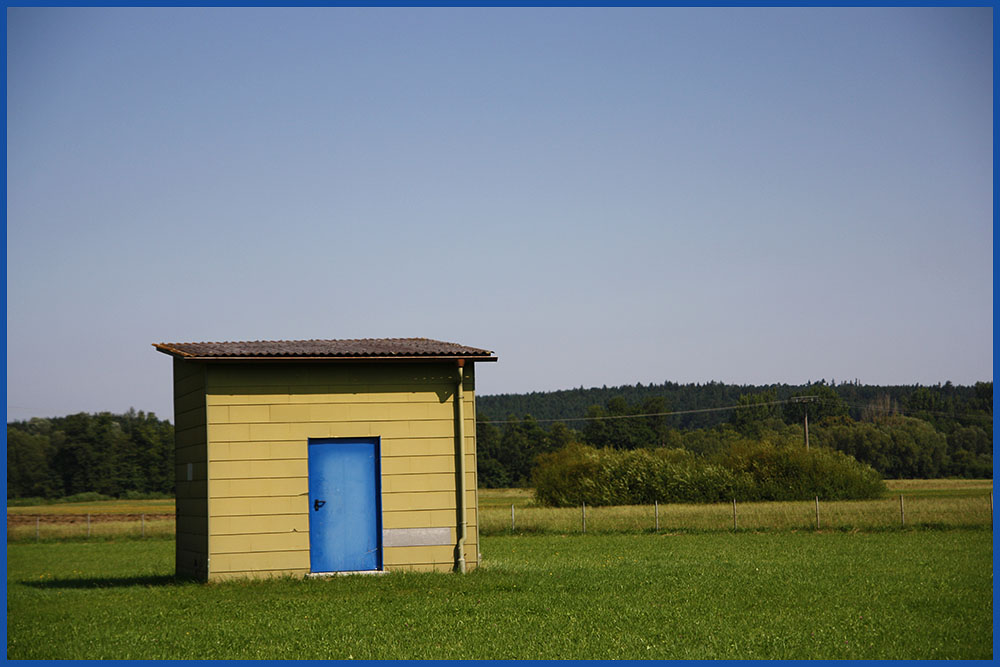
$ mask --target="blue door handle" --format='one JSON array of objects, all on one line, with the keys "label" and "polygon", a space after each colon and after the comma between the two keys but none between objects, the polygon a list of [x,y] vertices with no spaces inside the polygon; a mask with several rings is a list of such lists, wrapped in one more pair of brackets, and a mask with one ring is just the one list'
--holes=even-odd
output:
[{"label": "blue door handle", "polygon": [[315,500],[314,503],[314,511],[318,511],[324,504],[325,506],[325,501],[323,500]]}]

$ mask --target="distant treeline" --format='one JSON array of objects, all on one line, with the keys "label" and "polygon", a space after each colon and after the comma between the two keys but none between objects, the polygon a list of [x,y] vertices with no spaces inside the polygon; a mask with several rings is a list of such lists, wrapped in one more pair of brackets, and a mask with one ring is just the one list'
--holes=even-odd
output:
[{"label": "distant treeline", "polygon": [[[663,384],[477,397],[478,477],[483,487],[529,486],[538,455],[556,452],[571,443],[625,450],[644,448],[682,449],[701,457],[715,456],[738,442],[749,440],[777,445],[804,440],[803,417],[808,414],[810,444],[840,451],[870,466],[887,478],[923,478],[946,477],[992,478],[993,434],[993,382],[968,387],[951,385],[880,387],[820,382],[802,386],[774,385],[757,387],[712,383],[700,385]],[[174,492],[173,425],[151,413],[132,410],[120,416],[106,412],[10,422],[7,426],[7,498],[57,498],[90,492],[113,496]],[[734,409],[666,416],[657,413],[724,408]],[[789,400],[807,396],[808,402]]]},{"label": "distant treeline", "polygon": [[[634,385],[512,394],[476,395],[477,416],[493,421],[530,416],[538,420],[562,420],[572,427],[580,424],[566,420],[585,416],[593,406],[606,406],[613,399],[621,399],[632,405],[650,404],[664,407],[664,411],[677,412],[729,407],[737,404],[743,395],[769,395],[781,401],[804,394],[818,385],[830,388],[843,402],[851,419],[861,420],[863,411],[873,401],[885,396],[902,414],[931,421],[947,422],[949,417],[992,414],[993,382],[980,382],[970,386],[954,385],[950,382],[931,386],[915,385],[863,385],[856,382],[829,383],[821,381],[800,385],[777,384],[763,385],[741,385],[710,382],[703,384],[666,382],[662,384]],[[667,418],[666,427],[682,430],[713,427],[729,421],[730,415],[727,411],[680,414]]]},{"label": "distant treeline", "polygon": [[[572,443],[623,450],[642,448],[682,449],[704,457],[718,455],[738,441],[752,440],[779,445],[805,441],[805,419],[808,415],[810,444],[843,452],[868,465],[887,478],[925,478],[948,477],[992,478],[993,432],[993,382],[985,382],[969,387],[951,385],[874,387],[855,384],[828,385],[822,382],[800,386],[778,385],[752,387],[711,383],[704,385],[651,385],[477,397],[479,483],[486,487],[528,486],[539,455],[550,454]],[[675,415],[658,414],[715,408],[732,408]]]},{"label": "distant treeline", "polygon": [[7,498],[57,498],[92,492],[118,498],[132,494],[174,493],[174,429],[169,421],[159,419],[152,413],[130,410],[118,416],[107,412],[95,414],[82,413],[56,418],[38,418],[7,423]]}]

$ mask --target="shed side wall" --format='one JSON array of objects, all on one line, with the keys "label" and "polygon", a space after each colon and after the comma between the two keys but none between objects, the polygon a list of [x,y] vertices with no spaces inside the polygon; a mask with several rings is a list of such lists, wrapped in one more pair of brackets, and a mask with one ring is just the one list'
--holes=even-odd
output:
[{"label": "shed side wall", "polygon": [[178,575],[208,579],[208,530],[207,451],[205,372],[205,364],[173,359],[174,389],[176,515],[176,571]]},{"label": "shed side wall", "polygon": [[[392,531],[392,542],[420,541],[430,535],[448,535],[448,544],[383,547],[384,569],[452,570],[457,536],[457,476],[455,464],[455,367],[450,364],[211,364],[208,368],[207,416],[209,473],[211,481],[208,509],[211,531],[211,579],[310,572],[307,440],[311,438],[379,436],[381,456],[381,496],[383,531]],[[474,374],[467,368],[464,408],[468,535],[464,549],[468,569],[478,566],[476,482]]]}]

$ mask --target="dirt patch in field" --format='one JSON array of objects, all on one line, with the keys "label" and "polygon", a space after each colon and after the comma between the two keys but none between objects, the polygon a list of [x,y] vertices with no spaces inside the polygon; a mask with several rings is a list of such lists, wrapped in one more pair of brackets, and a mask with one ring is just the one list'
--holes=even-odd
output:
[{"label": "dirt patch in field", "polygon": [[[13,514],[7,513],[7,526],[33,524],[37,521],[42,524],[87,524],[87,515],[28,514]],[[141,514],[90,514],[90,523],[121,522],[139,522],[143,519]],[[171,520],[175,519],[175,514],[145,514],[146,521],[165,520]]]}]

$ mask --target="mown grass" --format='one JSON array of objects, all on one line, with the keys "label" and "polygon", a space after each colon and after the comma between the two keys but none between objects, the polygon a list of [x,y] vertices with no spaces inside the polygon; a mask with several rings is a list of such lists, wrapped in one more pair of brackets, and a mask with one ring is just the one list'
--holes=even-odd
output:
[{"label": "mown grass", "polygon": [[484,567],[467,575],[417,573],[201,584],[173,580],[173,540],[8,544],[8,659],[478,659],[482,658],[563,659],[987,659],[992,657],[992,532],[985,530],[907,530],[856,534],[838,532],[592,535],[491,537],[483,540]]}]

